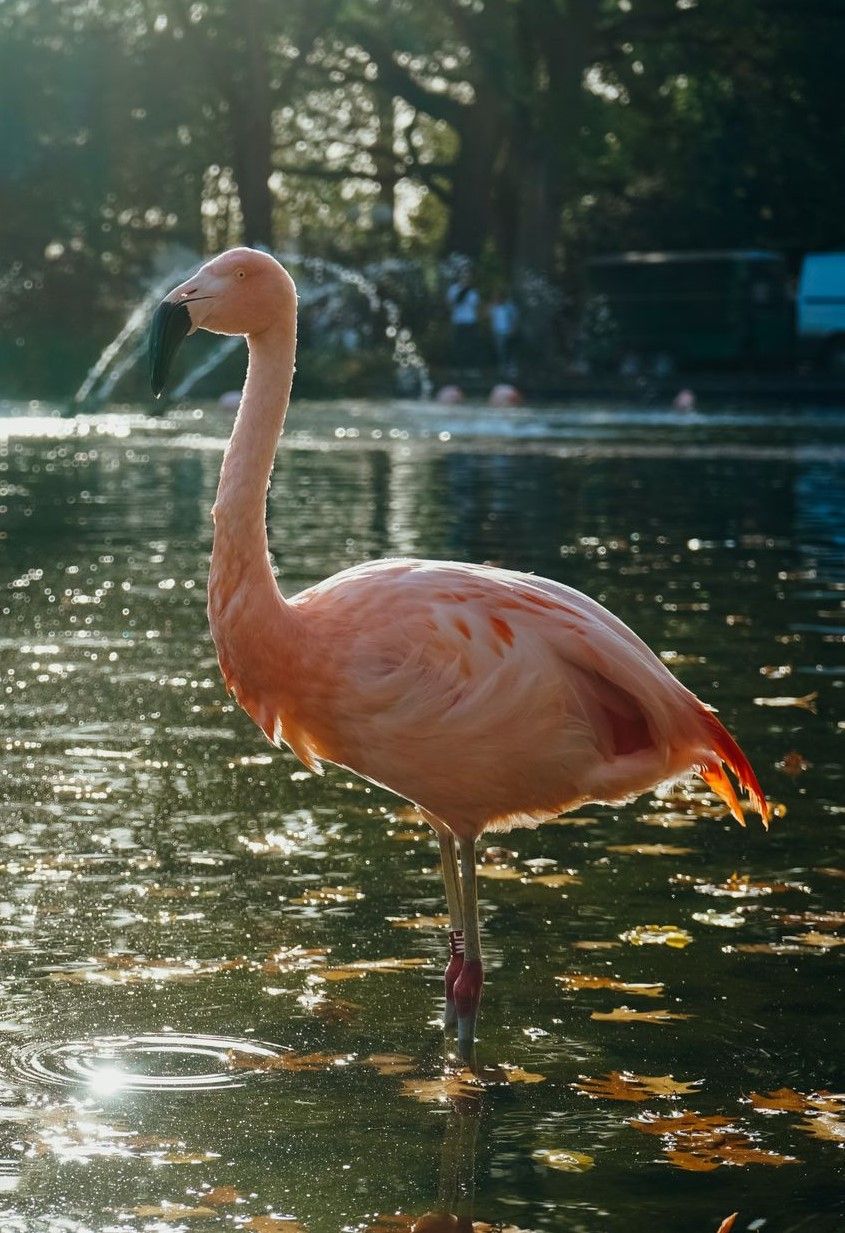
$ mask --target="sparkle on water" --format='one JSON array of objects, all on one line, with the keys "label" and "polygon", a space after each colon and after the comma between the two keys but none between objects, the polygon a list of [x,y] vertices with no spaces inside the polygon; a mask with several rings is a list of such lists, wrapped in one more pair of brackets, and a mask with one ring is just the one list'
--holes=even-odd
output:
[{"label": "sparkle on water", "polygon": [[845,1127],[841,1064],[842,860],[845,424],[835,413],[678,415],[605,409],[518,411],[359,403],[295,406],[270,496],[270,540],[288,591],[359,560],[403,553],[495,562],[555,576],[591,592],[630,622],[735,730],[779,810],[770,834],[737,828],[700,787],[665,788],[623,809],[594,808],[540,829],[491,838],[480,885],[489,979],[480,1017],[480,1076],[444,1066],[439,997],[445,944],[436,844],[408,807],[340,770],[317,780],[285,752],[275,753],[222,691],[203,611],[212,495],[231,414],[188,408],[154,421],[135,408],[70,419],[49,406],[0,407],[0,505],[3,788],[0,879],[3,1009],[0,1018],[0,1228],[5,1233],[125,1233],[185,1228],[282,1233],[456,1228],[426,1212],[473,1213],[483,1228],[583,1233],[712,1233],[736,1209],[735,1231],[832,1233],[844,1226],[840,1179]]}]

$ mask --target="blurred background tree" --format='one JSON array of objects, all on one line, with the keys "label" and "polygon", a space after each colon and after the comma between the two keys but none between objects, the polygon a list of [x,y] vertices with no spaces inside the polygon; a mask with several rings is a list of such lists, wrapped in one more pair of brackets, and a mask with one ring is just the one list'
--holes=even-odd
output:
[{"label": "blurred background tree", "polygon": [[837,0],[325,0],[7,0],[0,8],[0,373],[20,389],[68,392],[154,270],[174,264],[179,253],[208,253],[239,241],[291,249],[357,264],[404,256],[432,269],[450,252],[472,257],[482,277],[550,288],[577,287],[584,260],[599,251],[639,248],[768,246],[793,254],[845,242],[842,88],[844,10]]}]

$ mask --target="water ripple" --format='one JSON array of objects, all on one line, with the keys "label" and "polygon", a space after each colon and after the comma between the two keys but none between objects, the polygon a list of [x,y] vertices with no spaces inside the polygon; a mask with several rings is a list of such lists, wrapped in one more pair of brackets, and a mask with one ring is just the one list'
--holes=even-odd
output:
[{"label": "water ripple", "polygon": [[242,1086],[259,1074],[266,1078],[266,1060],[276,1058],[285,1050],[270,1043],[213,1035],[164,1033],[105,1036],[59,1042],[31,1042],[18,1048],[11,1056],[11,1068],[15,1078],[37,1087],[80,1086],[101,1097],[126,1092],[189,1092],[217,1090]]}]

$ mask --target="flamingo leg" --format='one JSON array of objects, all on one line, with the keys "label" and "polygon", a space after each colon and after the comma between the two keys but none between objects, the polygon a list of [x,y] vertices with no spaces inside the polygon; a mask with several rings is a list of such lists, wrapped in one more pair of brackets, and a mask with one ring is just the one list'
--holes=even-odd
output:
[{"label": "flamingo leg", "polygon": [[465,949],[463,966],[453,988],[453,992],[458,1024],[458,1050],[465,1060],[471,1061],[473,1053],[477,1015],[482,991],[483,978],[478,911],[476,867],[476,839],[460,839],[461,877]]},{"label": "flamingo leg", "polygon": [[464,957],[463,911],[457,859],[454,836],[449,832],[439,832],[441,861],[449,919],[450,959],[444,975],[445,991],[445,1008],[444,1025],[447,1029],[455,1026],[457,1021],[453,992],[455,982],[463,967]]}]

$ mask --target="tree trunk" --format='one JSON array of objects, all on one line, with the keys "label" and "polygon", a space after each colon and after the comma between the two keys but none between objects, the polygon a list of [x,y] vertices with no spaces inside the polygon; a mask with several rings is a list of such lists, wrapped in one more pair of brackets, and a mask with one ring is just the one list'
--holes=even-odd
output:
[{"label": "tree trunk", "polygon": [[493,218],[493,197],[496,164],[503,137],[503,127],[499,105],[492,88],[478,87],[475,104],[465,109],[459,129],[459,151],[452,170],[452,196],[449,223],[444,243],[445,252],[457,252],[476,259],[481,254],[490,236]]},{"label": "tree trunk", "polygon": [[268,35],[262,21],[260,0],[240,0],[239,21],[245,41],[244,72],[236,87],[230,106],[233,168],[238,187],[243,217],[243,236],[245,244],[273,247],[273,202],[269,182],[272,169],[272,107],[266,50]]}]

